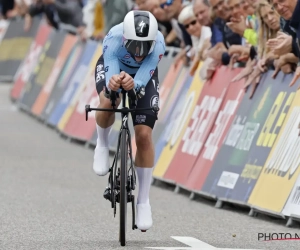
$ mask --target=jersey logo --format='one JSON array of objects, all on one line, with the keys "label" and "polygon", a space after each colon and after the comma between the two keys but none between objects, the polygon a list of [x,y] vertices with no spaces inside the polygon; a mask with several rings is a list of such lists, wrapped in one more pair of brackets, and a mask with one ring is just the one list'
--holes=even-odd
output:
[{"label": "jersey logo", "polygon": [[129,59],[131,57],[130,54],[126,54],[124,57],[125,59]]},{"label": "jersey logo", "polygon": [[104,54],[108,47],[106,44],[103,49],[103,54]]},{"label": "jersey logo", "polygon": [[99,81],[104,79],[105,77],[105,71],[101,70],[103,69],[103,65],[102,64],[98,64],[100,65],[97,65],[96,70],[96,82],[100,82]]},{"label": "jersey logo", "polygon": [[159,105],[159,97],[156,95],[152,96],[152,97],[150,101],[150,105],[152,108],[156,106],[159,107],[160,103]]},{"label": "jersey logo", "polygon": [[152,79],[153,85],[156,90],[156,88],[155,79]]},{"label": "jersey logo", "polygon": [[142,20],[139,25],[140,29],[140,32],[143,33],[143,30],[145,26],[146,25],[144,21]]},{"label": "jersey logo", "polygon": [[152,70],[154,69],[150,70],[150,73],[149,71],[151,78],[154,73],[154,70]]},{"label": "jersey logo", "polygon": [[112,33],[113,32],[109,31],[106,36],[106,37],[110,37]]},{"label": "jersey logo", "polygon": [[123,118],[123,126],[126,126],[127,119],[128,119],[127,115],[126,114]]},{"label": "jersey logo", "polygon": [[158,83],[156,87],[155,79],[152,79],[153,84],[154,88],[158,93],[159,91],[159,85]]},{"label": "jersey logo", "polygon": [[102,64],[98,64],[100,65],[97,65],[97,70],[96,68],[97,72],[98,72],[102,70],[103,69],[103,65]]}]

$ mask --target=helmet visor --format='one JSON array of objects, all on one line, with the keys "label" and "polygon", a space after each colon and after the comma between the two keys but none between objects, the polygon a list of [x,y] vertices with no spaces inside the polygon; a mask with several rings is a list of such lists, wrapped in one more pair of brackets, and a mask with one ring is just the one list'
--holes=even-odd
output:
[{"label": "helmet visor", "polygon": [[129,40],[125,40],[124,43],[126,50],[132,55],[139,57],[144,57],[148,55],[148,54],[152,52],[155,42],[153,41],[141,41]]}]

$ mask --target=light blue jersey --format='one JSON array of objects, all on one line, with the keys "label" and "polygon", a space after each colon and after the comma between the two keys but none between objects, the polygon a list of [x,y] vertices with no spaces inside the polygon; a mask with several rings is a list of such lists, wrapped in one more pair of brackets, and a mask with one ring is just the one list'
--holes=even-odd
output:
[{"label": "light blue jersey", "polygon": [[123,22],[111,28],[105,37],[103,43],[103,52],[104,64],[106,79],[106,86],[108,87],[109,81],[113,75],[118,74],[122,71],[124,71],[129,74],[135,74],[134,81],[136,90],[142,86],[146,87],[161,59],[165,52],[165,45],[164,38],[161,32],[159,31],[156,39],[156,43],[154,48],[152,52],[141,62],[136,62],[127,51],[123,44]]}]

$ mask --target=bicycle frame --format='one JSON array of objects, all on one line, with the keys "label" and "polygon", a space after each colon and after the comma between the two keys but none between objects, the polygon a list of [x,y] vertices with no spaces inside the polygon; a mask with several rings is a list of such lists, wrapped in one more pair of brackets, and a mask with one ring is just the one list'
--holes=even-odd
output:
[{"label": "bicycle frame", "polygon": [[[157,113],[160,109],[156,106],[152,108],[130,109],[126,106],[126,92],[128,95],[131,106],[137,107],[137,101],[135,93],[133,90],[127,92],[122,89],[122,109],[115,109],[116,103],[116,92],[111,91],[110,97],[113,109],[90,108],[90,104],[85,106],[86,114],[86,122],[88,119],[88,112],[93,110],[98,111],[117,112],[121,113],[121,117],[122,121],[118,139],[117,149],[109,176],[109,184],[112,189],[106,188],[104,194],[104,198],[110,200],[113,208],[114,208],[114,217],[116,214],[116,203],[119,198],[120,207],[120,211],[125,211],[124,213],[120,212],[121,217],[121,213],[123,219],[120,218],[120,240],[122,246],[125,246],[125,239],[126,235],[124,227],[124,223],[122,224],[123,220],[125,221],[125,229],[126,227],[126,209],[122,204],[126,203],[126,208],[128,202],[132,202],[132,230],[137,229],[137,226],[135,224],[135,211],[134,196],[132,192],[135,188],[136,181],[134,167],[133,168],[132,152],[131,137],[130,130],[128,126],[128,114],[134,112],[144,110],[152,110]],[[128,158],[128,153],[131,161],[130,168],[128,169],[127,159],[125,165],[124,161],[126,153]],[[117,161],[118,155],[119,151],[121,155],[121,165],[118,169]],[[122,136],[128,137],[125,140]],[[126,152],[124,147],[126,147],[128,151]],[[133,174],[129,174],[131,169]],[[117,168],[119,173],[117,175]],[[118,185],[120,181],[120,187]],[[122,156],[123,151],[123,158]],[[122,166],[123,161],[123,168]]]}]

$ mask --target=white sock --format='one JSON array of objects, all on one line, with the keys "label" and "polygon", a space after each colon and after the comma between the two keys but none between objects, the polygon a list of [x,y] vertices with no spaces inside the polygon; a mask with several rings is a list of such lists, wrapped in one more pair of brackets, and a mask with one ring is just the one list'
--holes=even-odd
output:
[{"label": "white sock", "polygon": [[112,126],[106,128],[102,128],[96,123],[98,137],[97,140],[97,147],[105,147],[107,148],[109,146],[108,137],[109,134],[112,127]]},{"label": "white sock", "polygon": [[136,167],[137,177],[138,175],[139,189],[137,201],[137,204],[149,204],[149,195],[151,184],[152,178],[152,174],[153,168],[146,168]]}]

